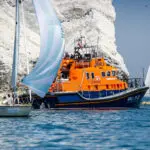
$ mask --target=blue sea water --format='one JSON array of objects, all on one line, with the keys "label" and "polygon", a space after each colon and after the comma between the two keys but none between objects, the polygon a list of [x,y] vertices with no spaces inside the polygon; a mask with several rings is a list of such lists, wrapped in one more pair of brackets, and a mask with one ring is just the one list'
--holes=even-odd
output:
[{"label": "blue sea water", "polygon": [[32,111],[31,117],[27,118],[0,118],[0,149],[28,149],[35,150],[33,149],[72,150],[105,150],[109,149],[113,150],[146,150],[150,149],[150,106],[143,106],[139,109],[133,109],[114,111],[98,111],[94,110],[74,111],[56,111],[44,110]]}]

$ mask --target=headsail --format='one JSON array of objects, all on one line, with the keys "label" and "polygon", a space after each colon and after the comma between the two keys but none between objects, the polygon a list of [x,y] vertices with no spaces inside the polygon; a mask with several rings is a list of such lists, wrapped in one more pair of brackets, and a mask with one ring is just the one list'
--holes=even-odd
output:
[{"label": "headsail", "polygon": [[40,28],[41,45],[40,48],[40,55],[38,60],[34,68],[30,74],[23,79],[23,84],[27,85],[31,90],[41,97],[44,97],[56,76],[58,70],[61,62],[64,48],[64,40],[60,22],[59,21],[50,3],[50,0],[33,0],[33,4],[34,4],[39,24]]}]

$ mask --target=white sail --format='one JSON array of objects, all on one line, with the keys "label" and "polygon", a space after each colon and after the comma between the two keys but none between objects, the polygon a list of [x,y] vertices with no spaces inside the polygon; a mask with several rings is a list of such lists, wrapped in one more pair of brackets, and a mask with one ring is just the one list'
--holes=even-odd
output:
[{"label": "white sail", "polygon": [[49,0],[33,0],[33,3],[35,7],[36,13],[38,19],[40,30],[41,45],[40,48],[40,55],[38,60],[34,68],[30,74],[23,79],[23,84],[27,85],[32,91],[41,97],[44,97],[55,78],[61,62],[63,54],[64,46],[64,40],[60,22],[59,21],[55,13]]},{"label": "white sail", "polygon": [[150,87],[150,65],[148,69],[148,70],[145,81],[145,85],[149,87]]},{"label": "white sail", "polygon": [[[148,70],[145,81],[145,85],[149,87],[150,88],[150,65],[148,69]],[[150,89],[146,92],[146,94],[144,95],[149,96],[150,94]]]}]

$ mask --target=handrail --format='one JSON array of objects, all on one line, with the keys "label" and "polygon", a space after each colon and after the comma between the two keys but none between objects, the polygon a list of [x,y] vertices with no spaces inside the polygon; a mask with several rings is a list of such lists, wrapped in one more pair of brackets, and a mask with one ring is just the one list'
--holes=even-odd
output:
[{"label": "handrail", "polygon": [[87,101],[92,100],[106,100],[117,97],[123,95],[133,92],[140,90],[144,90],[145,88],[149,88],[145,86],[143,87],[136,88],[132,89],[129,89],[125,91],[123,91],[119,93],[112,95],[103,97],[93,98],[87,98],[82,95],[78,92],[77,93],[79,96],[85,100],[89,100]]},{"label": "handrail", "polygon": [[129,89],[130,88],[134,88],[141,87],[145,86],[144,79],[142,78],[129,78],[127,81]]}]

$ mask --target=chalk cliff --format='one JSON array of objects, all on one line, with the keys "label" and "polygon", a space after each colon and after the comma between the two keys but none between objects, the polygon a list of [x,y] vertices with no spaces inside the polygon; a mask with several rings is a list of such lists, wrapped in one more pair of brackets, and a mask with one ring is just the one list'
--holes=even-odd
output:
[{"label": "chalk cliff", "polygon": [[[52,0],[52,4],[62,24],[64,32],[66,44],[66,51],[71,52],[73,51],[74,39],[82,35],[86,36],[88,42],[92,45],[98,45],[98,49],[99,53],[103,54],[111,64],[115,65],[127,74],[128,72],[122,57],[117,51],[115,35],[115,28],[114,24],[116,17],[114,6],[112,4],[112,0],[91,0],[93,1],[85,0]],[[10,79],[12,62],[14,33],[15,25],[14,21],[15,17],[15,0],[1,0],[0,3],[0,81],[1,85],[0,88],[2,92],[10,88]],[[39,29],[35,14],[33,5],[31,0],[24,0],[24,6],[26,27],[27,45],[30,63],[30,69],[32,68],[32,64],[37,60],[39,53],[40,42]],[[23,31],[23,27],[21,27],[20,54],[19,61],[20,59],[19,68],[19,73],[20,77],[26,73],[26,68],[25,61],[26,63],[25,55],[25,51]],[[20,10],[20,15],[22,14]]]}]

